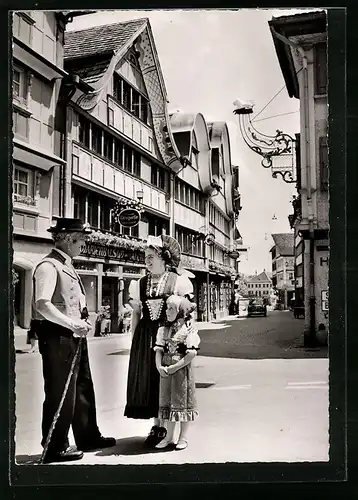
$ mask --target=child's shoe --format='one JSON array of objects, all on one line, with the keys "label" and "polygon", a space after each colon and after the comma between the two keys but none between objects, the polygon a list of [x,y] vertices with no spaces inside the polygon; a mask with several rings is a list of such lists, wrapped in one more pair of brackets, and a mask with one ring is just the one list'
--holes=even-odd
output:
[{"label": "child's shoe", "polygon": [[163,449],[168,447],[174,444],[172,440],[170,438],[166,437],[155,446],[156,449]]},{"label": "child's shoe", "polygon": [[179,439],[175,447],[176,450],[182,450],[186,449],[188,445],[188,441],[187,440],[182,438],[183,439]]}]

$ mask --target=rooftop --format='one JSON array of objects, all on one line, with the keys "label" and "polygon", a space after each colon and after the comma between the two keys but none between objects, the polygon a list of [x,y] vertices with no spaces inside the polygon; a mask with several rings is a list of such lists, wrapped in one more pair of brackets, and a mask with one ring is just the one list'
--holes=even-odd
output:
[{"label": "rooftop", "polygon": [[294,237],[293,233],[279,233],[277,234],[273,234],[271,235],[273,239],[278,252],[281,255],[289,256],[293,256],[294,254]]},{"label": "rooftop", "polygon": [[268,275],[265,271],[264,271],[259,274],[248,280],[248,283],[258,283],[267,282],[271,282],[271,280]]},{"label": "rooftop", "polygon": [[299,98],[299,90],[298,81],[290,47],[275,36],[274,31],[279,34],[287,38],[299,36],[304,36],[319,33],[325,33],[327,30],[327,18],[325,10],[313,11],[287,16],[273,17],[268,23],[271,31],[276,52],[278,59],[285,81],[289,96]]},{"label": "rooftop", "polygon": [[65,36],[65,43],[64,47],[65,59],[83,58],[100,54],[112,54],[122,48],[132,37],[138,30],[148,22],[148,18],[141,18],[141,19],[93,27],[76,31],[66,31]]}]

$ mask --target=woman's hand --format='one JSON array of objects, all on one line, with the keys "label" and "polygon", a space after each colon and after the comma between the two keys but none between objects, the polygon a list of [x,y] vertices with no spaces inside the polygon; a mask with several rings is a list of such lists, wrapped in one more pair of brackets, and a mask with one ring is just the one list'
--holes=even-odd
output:
[{"label": "woman's hand", "polygon": [[176,365],[171,365],[166,368],[167,370],[167,374],[170,375],[174,374],[177,370],[175,366]]},{"label": "woman's hand", "polygon": [[164,378],[168,377],[168,371],[167,367],[161,366],[159,366],[158,369],[160,376]]}]

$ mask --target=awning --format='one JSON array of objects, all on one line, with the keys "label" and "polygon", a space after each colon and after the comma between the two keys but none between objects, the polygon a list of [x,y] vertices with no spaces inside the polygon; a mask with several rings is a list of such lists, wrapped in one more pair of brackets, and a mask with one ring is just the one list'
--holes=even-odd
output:
[{"label": "awning", "polygon": [[51,155],[42,151],[37,149],[33,149],[30,145],[21,141],[17,139],[14,139],[13,159],[35,167],[41,170],[48,171],[55,166],[62,165],[66,163],[63,159],[55,155]]},{"label": "awning", "polygon": [[14,59],[18,60],[26,66],[41,75],[50,82],[54,79],[62,78],[68,74],[68,73],[61,68],[57,66],[35,51],[30,47],[16,37],[14,37],[13,55]]}]

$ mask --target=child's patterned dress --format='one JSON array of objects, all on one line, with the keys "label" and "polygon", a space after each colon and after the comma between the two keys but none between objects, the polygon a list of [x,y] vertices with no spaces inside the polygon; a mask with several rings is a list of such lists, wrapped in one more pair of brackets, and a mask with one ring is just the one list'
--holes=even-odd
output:
[{"label": "child's patterned dress", "polygon": [[[198,415],[195,390],[195,383],[193,369],[190,363],[167,377],[160,377],[159,413],[158,417],[165,420],[182,422],[193,421]],[[200,339],[196,330],[192,327],[188,328],[185,323],[181,325],[178,321],[172,325],[159,328],[154,349],[163,351],[162,366],[168,366],[172,365],[185,356],[187,352],[193,349],[198,350]]]}]

